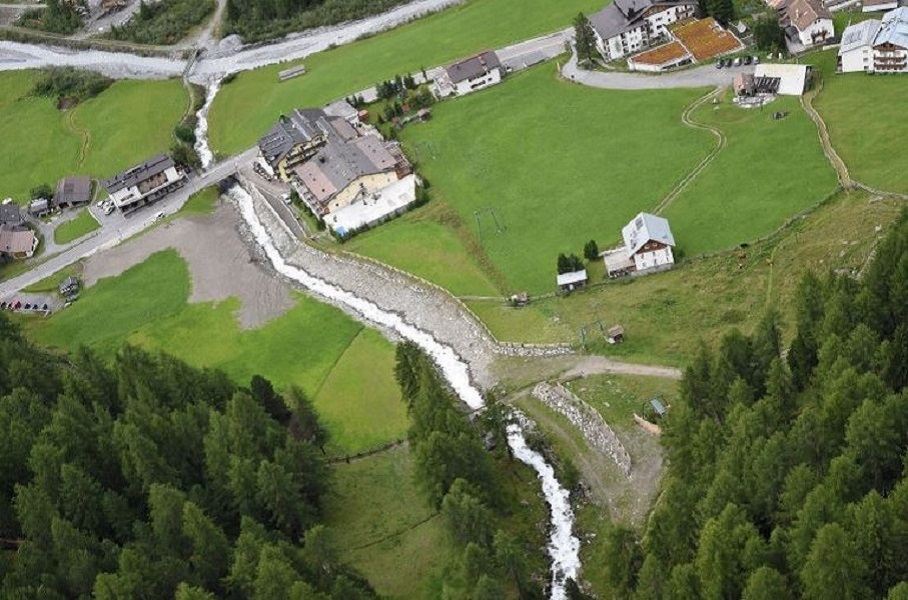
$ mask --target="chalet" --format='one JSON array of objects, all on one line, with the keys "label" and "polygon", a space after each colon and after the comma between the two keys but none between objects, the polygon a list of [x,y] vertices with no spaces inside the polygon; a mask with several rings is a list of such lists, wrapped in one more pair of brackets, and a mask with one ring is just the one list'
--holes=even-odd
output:
[{"label": "chalet", "polygon": [[602,10],[591,15],[589,19],[596,37],[597,48],[606,61],[618,59],[635,53],[669,36],[668,26],[674,23],[694,16],[698,5],[696,0],[616,0]]},{"label": "chalet", "polygon": [[565,292],[570,292],[585,286],[588,282],[588,277],[587,272],[584,268],[580,270],[566,273],[558,274],[556,278],[557,285],[560,291]]},{"label": "chalet", "polygon": [[381,139],[376,136],[365,136],[354,141],[330,140],[314,158],[293,169],[292,176],[302,199],[316,214],[323,216],[351,204],[356,199],[376,192],[396,181],[400,178],[396,167],[399,161],[385,146]]},{"label": "chalet", "polygon": [[186,175],[174,162],[171,157],[164,154],[159,154],[151,159],[133,167],[101,182],[117,208],[126,211],[131,210],[155,201],[180,188],[186,183]]},{"label": "chalet", "polygon": [[500,60],[495,52],[487,51],[451,64],[441,69],[433,84],[433,91],[438,98],[463,95],[500,83],[502,74]]},{"label": "chalet", "polygon": [[73,207],[88,204],[91,200],[91,179],[88,177],[67,177],[60,180],[57,185],[55,193],[52,200],[54,207],[59,208]]},{"label": "chalet", "polygon": [[882,21],[871,19],[847,27],[842,34],[840,47],[838,52],[837,67],[837,72],[874,72],[873,53],[874,43]]},{"label": "chalet", "polygon": [[780,9],[780,25],[785,31],[786,35],[791,41],[808,47],[824,43],[828,39],[834,36],[832,14],[820,0],[790,0]]},{"label": "chalet", "polygon": [[873,44],[873,72],[880,73],[903,73],[908,72],[908,7],[902,7],[885,14]]},{"label": "chalet", "polygon": [[289,172],[292,167],[309,159],[327,142],[330,125],[324,111],[317,109],[295,109],[288,118],[282,114],[278,121],[257,143],[264,160],[286,181],[290,180]]},{"label": "chalet", "polygon": [[0,227],[17,227],[23,225],[24,221],[20,207],[13,203],[9,203],[0,205]]},{"label": "chalet", "polygon": [[639,213],[622,231],[624,246],[609,251],[604,254],[606,269],[610,278],[630,274],[641,274],[669,269],[675,264],[672,248],[676,245],[667,220],[648,213]]},{"label": "chalet", "polygon": [[0,254],[12,259],[20,259],[31,258],[34,254],[39,244],[39,240],[33,231],[23,228],[14,228],[0,227]]}]

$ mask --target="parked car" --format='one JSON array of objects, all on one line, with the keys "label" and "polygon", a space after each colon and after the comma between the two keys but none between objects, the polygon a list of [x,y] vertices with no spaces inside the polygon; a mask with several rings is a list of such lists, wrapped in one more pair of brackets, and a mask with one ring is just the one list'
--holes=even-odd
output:
[{"label": "parked car", "polygon": [[110,215],[114,210],[115,206],[111,203],[104,206],[103,210],[105,215]]},{"label": "parked car", "polygon": [[750,65],[752,64],[752,57],[750,56],[745,56],[743,60],[744,60],[744,64],[749,66]]},{"label": "parked car", "polygon": [[161,212],[159,212],[155,215],[154,220],[157,221],[164,219],[164,218],[166,215],[163,211]]},{"label": "parked car", "polygon": [[760,60],[758,56],[754,54],[753,59],[753,63],[756,64],[760,64]]},{"label": "parked car", "polygon": [[741,65],[741,58],[739,57],[740,58],[735,58],[733,62],[733,65],[736,66],[736,67]]},{"label": "parked car", "polygon": [[715,67],[716,69],[720,69],[723,68],[723,60],[721,59],[716,62]]}]

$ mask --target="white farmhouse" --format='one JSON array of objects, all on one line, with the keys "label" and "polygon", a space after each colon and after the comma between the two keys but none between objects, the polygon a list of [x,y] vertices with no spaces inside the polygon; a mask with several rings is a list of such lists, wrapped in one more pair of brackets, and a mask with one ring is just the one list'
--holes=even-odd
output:
[{"label": "white farmhouse", "polygon": [[624,246],[605,252],[604,257],[607,272],[611,278],[629,274],[640,274],[670,269],[674,264],[673,248],[675,242],[667,220],[648,213],[640,213],[622,229]]},{"label": "white farmhouse", "polygon": [[697,8],[697,0],[616,0],[600,11],[591,15],[589,19],[596,37],[597,48],[607,62],[632,54],[658,41],[669,37],[668,26],[685,18],[693,17]]},{"label": "white farmhouse", "polygon": [[908,72],[908,7],[901,7],[885,14],[882,20],[881,26],[874,41],[874,73],[903,73]]},{"label": "white farmhouse", "polygon": [[789,39],[806,47],[821,44],[834,36],[834,28],[831,12],[818,0],[791,0],[782,8],[780,23]]},{"label": "white farmhouse", "polygon": [[871,19],[847,27],[843,32],[838,55],[838,62],[837,66],[838,72],[873,72],[873,44],[881,25],[881,21]]},{"label": "white farmhouse", "polygon": [[885,14],[882,20],[868,20],[847,27],[843,34],[838,56],[838,72],[844,73],[855,72],[880,73],[908,73],[908,7],[902,7]]},{"label": "white farmhouse", "polygon": [[436,96],[441,98],[453,95],[462,95],[497,84],[501,81],[501,63],[496,53],[492,51],[487,51],[444,67],[440,72],[434,83],[434,91]]}]

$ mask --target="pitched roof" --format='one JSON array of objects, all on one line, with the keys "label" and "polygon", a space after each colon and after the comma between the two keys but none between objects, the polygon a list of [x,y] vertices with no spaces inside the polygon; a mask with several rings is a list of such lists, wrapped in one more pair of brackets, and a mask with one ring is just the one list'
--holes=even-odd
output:
[{"label": "pitched roof", "polygon": [[[316,156],[293,170],[303,183],[320,203],[324,203],[362,176],[381,173],[393,169],[394,161],[389,167],[382,164],[386,157],[379,152],[371,153],[373,146],[366,144],[369,154],[361,148],[360,144],[365,138],[352,143],[343,143],[332,139],[320,150]],[[384,154],[390,156],[385,149]]]},{"label": "pitched roof", "polygon": [[881,24],[879,20],[870,19],[865,21],[848,26],[844,31],[842,35],[840,48],[838,53],[840,56],[846,53],[861,47],[872,45]]},{"label": "pitched roof", "polygon": [[583,269],[582,270],[560,274],[558,274],[556,278],[557,284],[559,286],[569,285],[589,280],[588,279],[587,271]]},{"label": "pitched roof", "polygon": [[55,205],[85,203],[90,201],[91,179],[88,177],[67,177],[62,179],[58,182],[53,200]]},{"label": "pitched roof", "polygon": [[667,220],[651,214],[641,212],[626,226],[622,230],[622,235],[629,255],[634,255],[648,242],[653,241],[672,246],[676,245]]},{"label": "pitched roof", "polygon": [[10,230],[0,229],[0,252],[5,252],[11,254],[28,253],[33,251],[35,240],[35,235],[33,231],[29,230]]},{"label": "pitched roof", "polygon": [[908,7],[900,7],[885,14],[882,20],[881,26],[874,42],[875,46],[888,43],[904,48],[908,48]]},{"label": "pitched roof", "polygon": [[0,205],[0,224],[18,224],[22,222],[22,216],[20,208],[17,204],[8,204]]},{"label": "pitched roof", "polygon": [[833,19],[830,11],[818,0],[790,0],[783,10],[790,21],[799,31],[804,31],[810,27],[814,22],[820,19]]},{"label": "pitched roof", "polygon": [[102,180],[102,184],[109,193],[112,194],[122,189],[131,187],[162,173],[168,169],[175,166],[175,164],[171,157],[162,153],[145,162],[135,166],[108,179]]},{"label": "pitched roof", "polygon": [[445,67],[445,70],[451,82],[455,84],[467,80],[482,76],[494,69],[499,68],[501,63],[496,53],[492,51],[487,51],[454,63]]},{"label": "pitched roof", "polygon": [[259,140],[258,145],[263,155],[268,162],[272,162],[281,158],[291,151],[295,146],[307,143],[318,136],[327,134],[328,123],[325,112],[320,109],[295,109],[288,117],[282,116],[274,126]]},{"label": "pitched roof", "polygon": [[662,6],[666,8],[683,5],[695,5],[696,1],[690,0],[616,0],[611,4],[607,5],[604,9],[592,14],[588,17],[593,28],[603,40],[609,39],[637,26],[644,12],[654,6]]}]

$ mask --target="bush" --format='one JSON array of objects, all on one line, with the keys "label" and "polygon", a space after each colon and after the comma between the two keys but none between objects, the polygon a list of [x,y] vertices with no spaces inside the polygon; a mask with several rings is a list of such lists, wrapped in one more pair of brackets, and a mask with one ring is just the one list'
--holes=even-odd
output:
[{"label": "bush", "polygon": [[64,98],[80,102],[99,95],[112,84],[114,80],[98,73],[91,71],[78,70],[72,67],[49,67],[42,70],[38,79],[32,87],[31,94],[37,96]]},{"label": "bush", "polygon": [[32,200],[39,199],[50,199],[54,195],[54,191],[49,184],[43,183],[35,187],[30,190],[30,196]]},{"label": "bush", "polygon": [[196,136],[193,130],[189,127],[182,125],[180,125],[175,128],[174,133],[176,138],[182,142],[190,145],[195,144],[196,140]]},{"label": "bush", "polygon": [[60,0],[47,0],[45,7],[31,9],[22,13],[18,20],[18,25],[34,29],[67,35],[75,32],[83,26],[83,19],[75,10],[76,6],[63,4]]},{"label": "bush", "polygon": [[113,39],[131,41],[139,43],[161,45],[172,45],[184,38],[191,29],[199,25],[213,12],[215,5],[214,0],[163,0],[153,4],[142,3],[140,11],[125,25],[118,27],[112,27],[107,37]]}]

